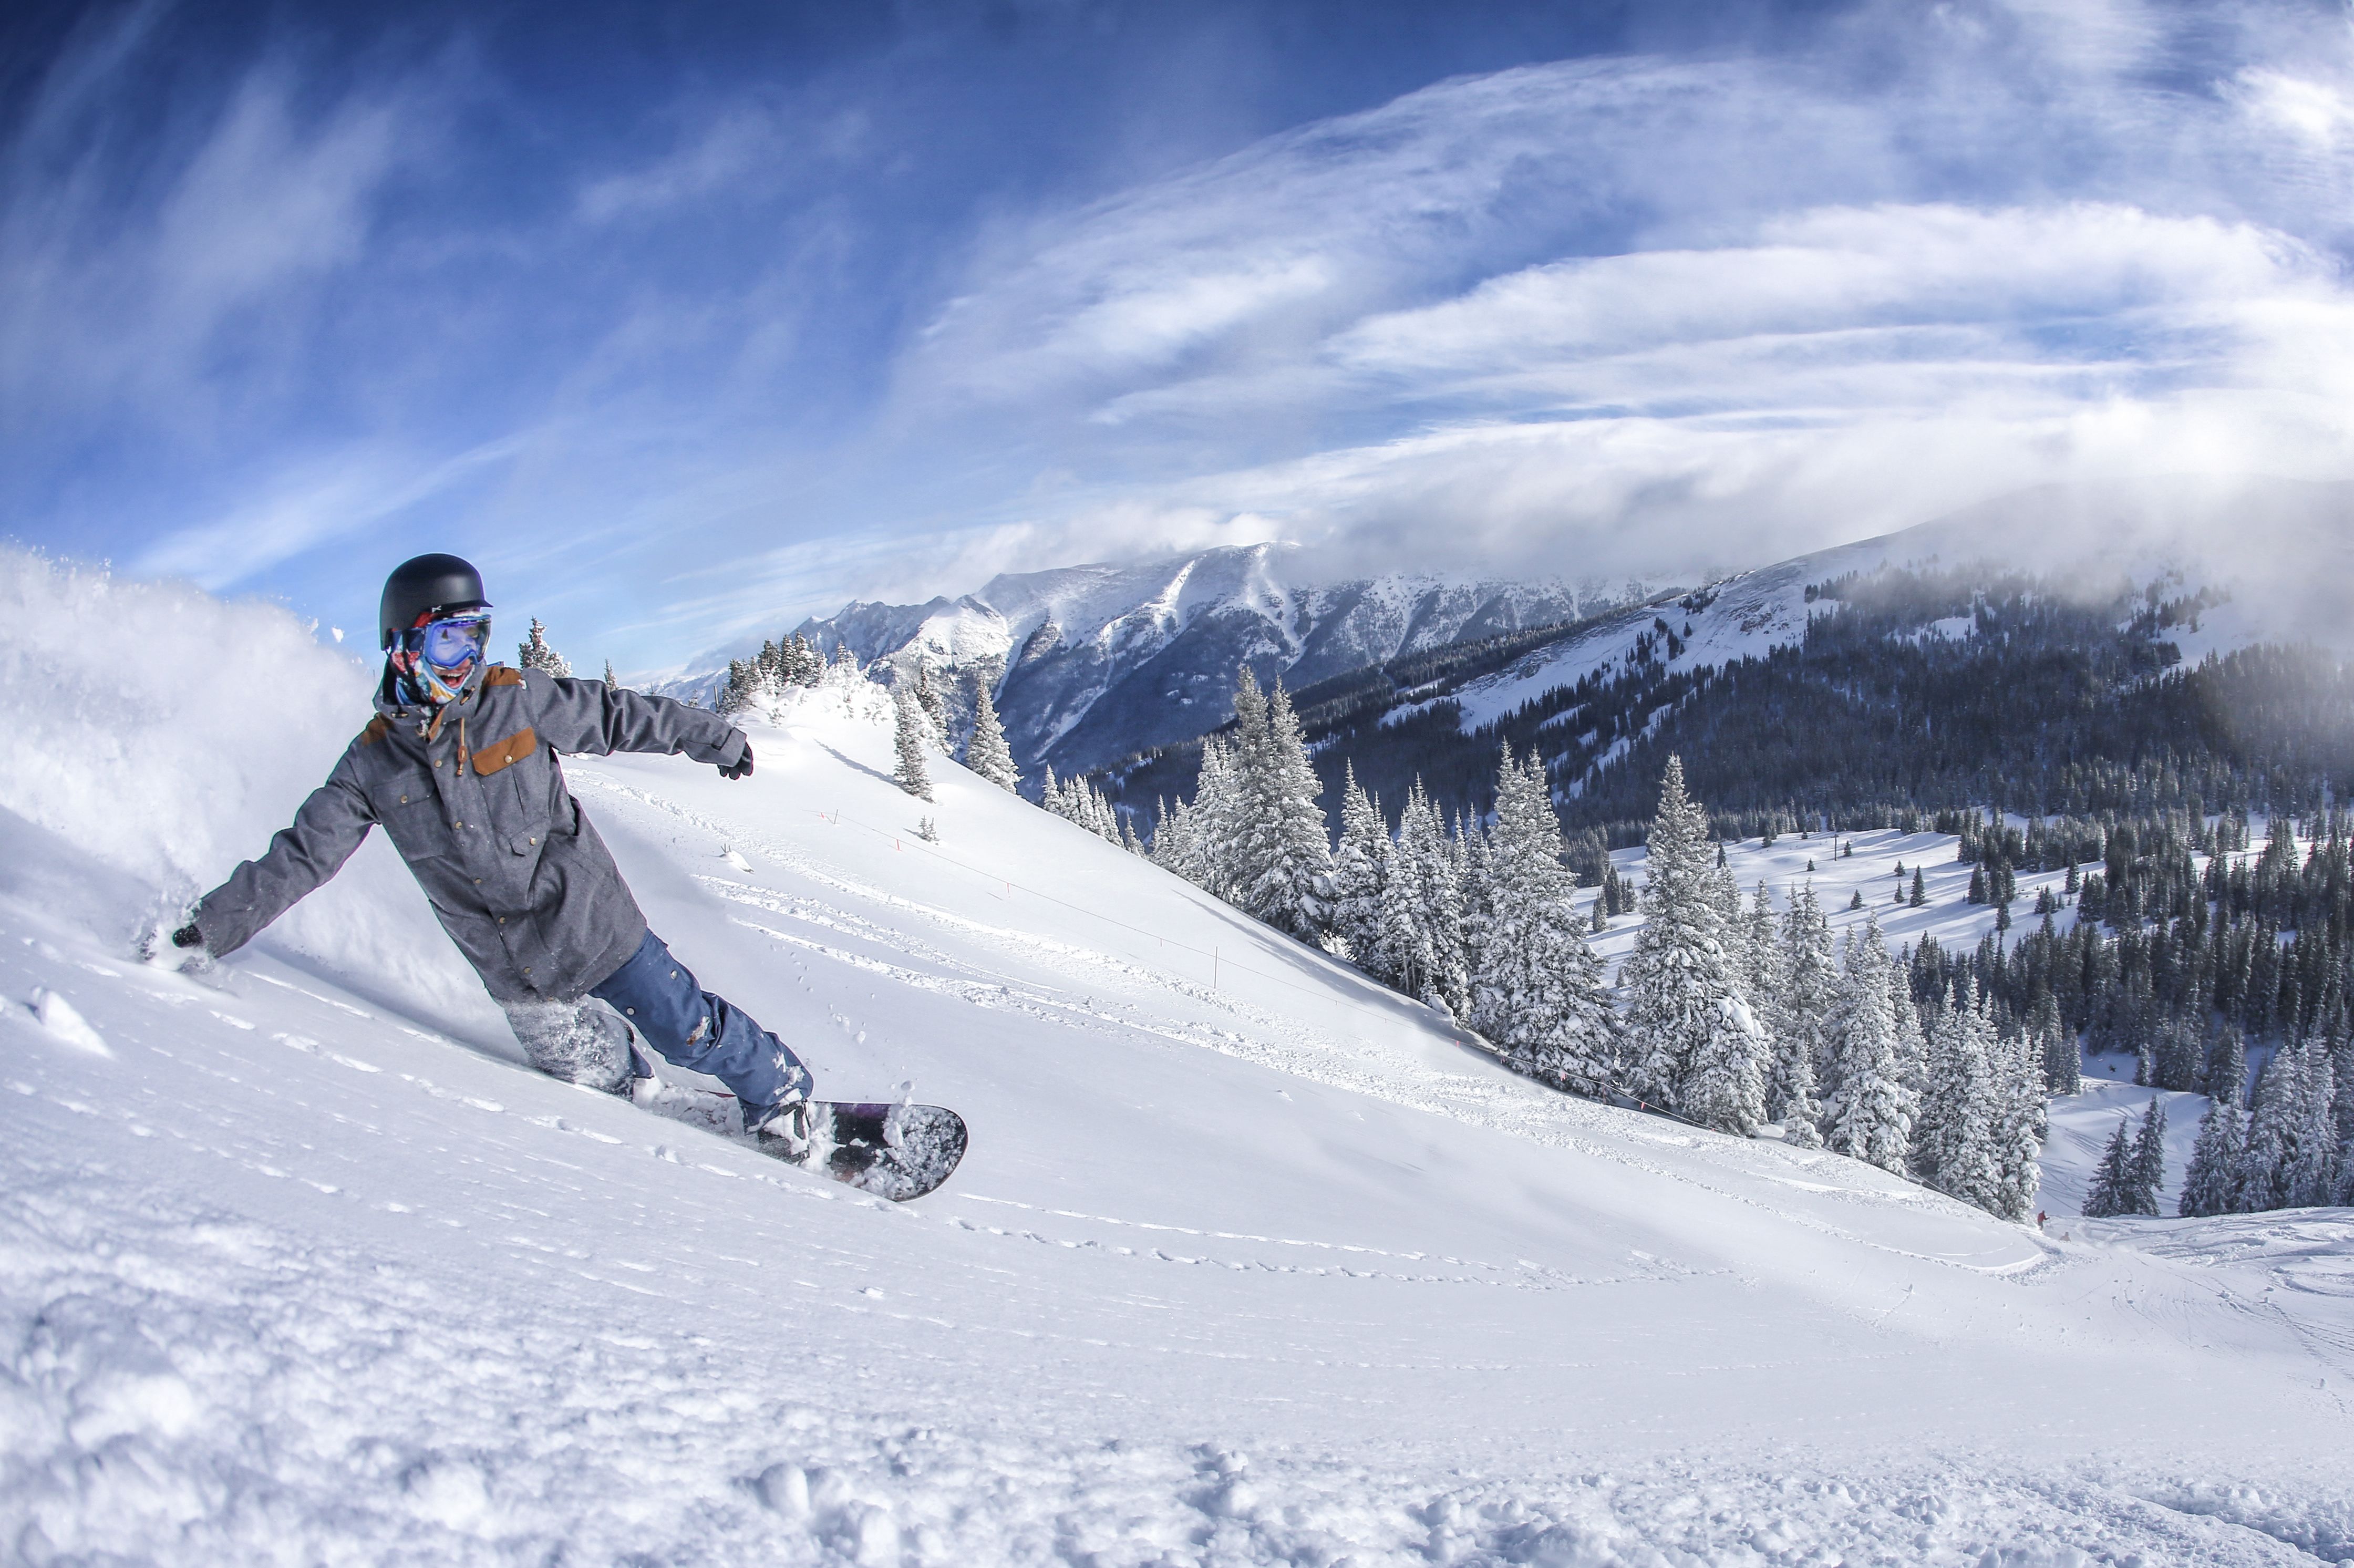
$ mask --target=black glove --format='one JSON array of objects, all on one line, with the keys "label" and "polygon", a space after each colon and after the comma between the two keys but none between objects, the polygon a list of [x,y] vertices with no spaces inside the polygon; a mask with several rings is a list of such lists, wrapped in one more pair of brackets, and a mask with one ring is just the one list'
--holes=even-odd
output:
[{"label": "black glove", "polygon": [[192,922],[174,931],[170,938],[175,948],[188,948],[202,947],[204,938],[197,926]]},{"label": "black glove", "polygon": [[749,777],[754,769],[754,758],[752,750],[748,740],[737,762],[732,765],[718,765],[718,771],[725,779],[738,779]]}]

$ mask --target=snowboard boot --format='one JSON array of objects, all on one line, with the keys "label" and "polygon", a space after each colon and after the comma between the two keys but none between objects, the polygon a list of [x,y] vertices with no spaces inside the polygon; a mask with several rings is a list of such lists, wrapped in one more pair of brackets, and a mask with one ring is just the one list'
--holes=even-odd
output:
[{"label": "snowboard boot", "polygon": [[511,1026],[533,1067],[555,1078],[620,1097],[632,1098],[637,1081],[652,1076],[652,1066],[641,1051],[634,1028],[607,1007],[585,1003],[503,1003]]},{"label": "snowboard boot", "polygon": [[815,1128],[811,1100],[803,1087],[792,1098],[765,1107],[741,1107],[745,1131],[765,1150],[793,1163],[805,1163],[813,1150]]}]

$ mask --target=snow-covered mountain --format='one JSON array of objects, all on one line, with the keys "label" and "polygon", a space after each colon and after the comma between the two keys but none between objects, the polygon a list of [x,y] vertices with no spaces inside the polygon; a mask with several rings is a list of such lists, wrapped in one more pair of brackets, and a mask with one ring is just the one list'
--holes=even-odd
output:
[{"label": "snow-covered mountain", "polygon": [[[860,686],[810,690],[757,735],[760,771],[740,783],[672,758],[575,758],[567,771],[657,927],[705,980],[793,1040],[831,1092],[900,1082],[967,1113],[974,1147],[949,1188],[906,1208],[869,1202],[716,1136],[533,1075],[380,842],[208,986],[132,960],[127,938],[267,840],[365,718],[367,677],[280,611],[81,573],[0,554],[0,1541],[10,1562],[738,1563],[880,1565],[1985,1563],[2306,1563],[2354,1555],[2352,1224],[2343,1211],[2013,1226],[1841,1157],[1719,1137],[1556,1095],[1500,1071],[1435,1015],[942,760],[931,805],[893,789],[888,710]],[[281,702],[190,705],[175,672],[225,641],[271,656]],[[1943,864],[1936,844],[1890,838],[1824,864],[1819,881],[1890,882],[1882,856]],[[1944,886],[1891,921],[1984,920]]]},{"label": "snow-covered mountain", "polygon": [[[2309,639],[2354,650],[2339,585],[2354,578],[2354,485],[2243,478],[2169,478],[2044,486],[1998,498],[1910,529],[1762,567],[1697,589],[1689,607],[1671,604],[1681,591],[1628,593],[1596,581],[1472,579],[1405,574],[1330,580],[1309,553],[1277,545],[1218,548],[1138,566],[1090,566],[1000,576],[974,593],[908,606],[858,601],[797,629],[830,651],[847,647],[862,661],[989,673],[1017,760],[1032,773],[1042,760],[1066,775],[1203,734],[1231,717],[1231,690],[1244,662],[1298,691],[1354,670],[1505,631],[1590,620],[1471,686],[1447,681],[1469,730],[1528,699],[1626,660],[1664,618],[1681,633],[1670,664],[1695,669],[1798,641],[1808,621],[1807,585],[1884,565],[1979,563],[2096,587],[2172,575],[2188,588],[2231,586],[2235,597],[2176,640],[2188,659],[2259,641]],[[708,669],[657,689],[708,702],[719,684]],[[1401,697],[1401,705],[1433,700],[1437,688]]]},{"label": "snow-covered mountain", "polygon": [[[2346,584],[2354,581],[2354,485],[2238,481],[2225,486],[2184,481],[2164,484],[2051,486],[2006,497],[1896,533],[1796,557],[1707,585],[1674,602],[1622,609],[1527,653],[1500,670],[1444,685],[1444,696],[1458,704],[1465,734],[1592,673],[1624,667],[1640,652],[1672,670],[1720,665],[1800,641],[1811,613],[1808,586],[1886,567],[1982,566],[1988,571],[2015,570],[2093,589],[2168,579],[2180,593],[2209,586],[2228,591],[2229,599],[2167,634],[2188,661],[2263,641],[2307,641],[2354,652],[2354,620],[2345,615]],[[1435,701],[1438,690],[1400,694],[1399,707]],[[1938,634],[1967,638],[1970,627],[1959,621]],[[1662,621],[1678,636],[1673,649],[1658,631]]]},{"label": "snow-covered mountain", "polygon": [[[1225,546],[1137,566],[1086,566],[997,577],[974,593],[908,606],[860,602],[796,629],[830,652],[846,646],[864,662],[927,661],[936,671],[985,670],[998,678],[994,695],[1018,762],[1030,772],[1044,762],[1063,775],[1100,766],[1140,748],[1196,736],[1232,716],[1231,694],[1243,664],[1297,688],[1349,669],[1461,640],[1576,619],[1581,590],[1561,581],[1497,582],[1401,574],[1321,581],[1301,552],[1284,546]],[[695,695],[711,688],[708,676],[663,688]],[[1589,609],[1607,601],[1607,591],[1589,583],[1583,590]]]}]

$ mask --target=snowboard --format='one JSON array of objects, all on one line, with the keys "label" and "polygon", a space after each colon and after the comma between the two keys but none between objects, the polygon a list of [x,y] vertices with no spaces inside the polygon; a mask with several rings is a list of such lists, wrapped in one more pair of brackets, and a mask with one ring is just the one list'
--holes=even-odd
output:
[{"label": "snowboard", "polygon": [[801,1140],[763,1133],[753,1141],[763,1153],[892,1202],[903,1202],[928,1194],[944,1182],[958,1165],[967,1146],[967,1128],[960,1116],[945,1107],[922,1104],[811,1101],[807,1139]]}]

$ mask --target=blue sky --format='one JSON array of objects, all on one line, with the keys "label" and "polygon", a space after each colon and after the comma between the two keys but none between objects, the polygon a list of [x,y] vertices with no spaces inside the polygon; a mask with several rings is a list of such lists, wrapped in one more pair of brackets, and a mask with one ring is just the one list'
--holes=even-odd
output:
[{"label": "blue sky", "polygon": [[988,5],[11,7],[0,49],[0,532],[47,549],[284,600],[365,635],[384,569],[417,549],[455,548],[482,564],[504,612],[539,615],[575,659],[650,671],[843,600],[961,591],[997,571],[1280,536],[1350,565],[1616,576],[1736,567],[1896,526],[2050,478],[2190,471],[2352,476],[2354,46],[2340,5],[2084,3],[1676,5],[1004,3]]}]

